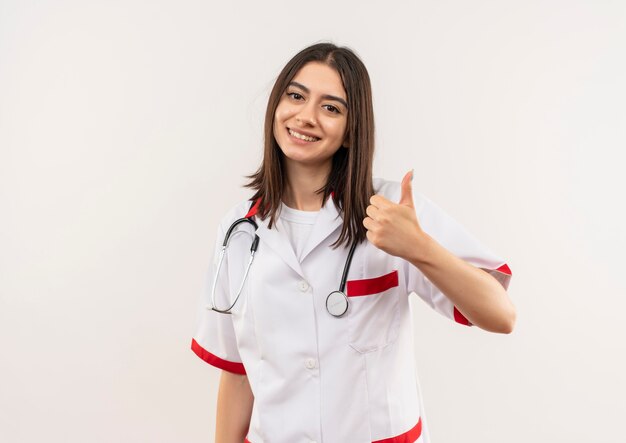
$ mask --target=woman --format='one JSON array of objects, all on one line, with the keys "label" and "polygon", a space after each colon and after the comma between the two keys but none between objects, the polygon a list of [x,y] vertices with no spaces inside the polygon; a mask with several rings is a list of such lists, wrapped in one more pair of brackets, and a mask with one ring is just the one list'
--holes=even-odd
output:
[{"label": "woman", "polygon": [[[223,218],[217,231],[214,259],[201,303],[197,330],[191,348],[204,360],[222,370],[218,399],[216,443],[243,442],[429,442],[414,364],[411,317],[408,296],[413,291],[436,311],[462,325],[476,325],[490,332],[510,333],[515,321],[515,310],[506,293],[511,274],[505,262],[488,250],[432,202],[411,188],[412,171],[406,174],[400,183],[372,177],[374,126],[370,80],[365,66],[350,49],[323,42],[300,51],[281,71],[271,93],[265,119],[265,141],[263,162],[246,186],[255,190],[253,197],[234,206]],[[216,281],[220,247],[231,224],[244,216],[255,220],[259,228],[244,223],[233,229]],[[258,236],[258,248],[246,276],[254,233]]]}]

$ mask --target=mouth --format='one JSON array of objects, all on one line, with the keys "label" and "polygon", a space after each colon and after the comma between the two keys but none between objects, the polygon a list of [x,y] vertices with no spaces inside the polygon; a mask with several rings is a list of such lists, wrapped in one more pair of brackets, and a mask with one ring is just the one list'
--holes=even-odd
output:
[{"label": "mouth", "polygon": [[316,142],[320,140],[320,138],[316,137],[309,136],[302,134],[301,134],[296,131],[291,129],[292,128],[286,127],[288,134],[291,139],[301,143],[312,143]]}]

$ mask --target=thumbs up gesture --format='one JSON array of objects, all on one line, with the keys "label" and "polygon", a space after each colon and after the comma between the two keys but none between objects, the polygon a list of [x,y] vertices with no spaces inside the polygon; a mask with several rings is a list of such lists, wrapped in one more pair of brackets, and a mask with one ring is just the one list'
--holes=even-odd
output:
[{"label": "thumbs up gesture", "polygon": [[363,224],[367,230],[367,239],[375,246],[391,255],[407,259],[414,254],[424,234],[419,224],[414,208],[411,183],[413,176],[413,171],[409,171],[401,181],[401,197],[397,204],[379,194],[373,195],[370,199],[370,204],[366,210],[368,216],[363,220]]}]

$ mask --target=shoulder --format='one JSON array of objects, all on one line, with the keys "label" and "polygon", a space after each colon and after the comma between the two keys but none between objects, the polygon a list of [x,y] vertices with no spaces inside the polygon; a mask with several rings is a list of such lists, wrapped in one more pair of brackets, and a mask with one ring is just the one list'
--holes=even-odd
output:
[{"label": "shoulder", "polygon": [[[373,186],[375,193],[383,196],[389,200],[396,202],[400,201],[401,191],[401,185],[400,181],[387,180],[387,179],[380,177],[373,177]],[[412,191],[414,206],[418,213],[422,210],[427,202],[431,201],[417,190],[413,187]]]},{"label": "shoulder", "polygon": [[220,221],[220,226],[225,232],[231,224],[237,220],[246,216],[249,211],[251,206],[253,202],[249,199],[245,199],[238,202],[229,208],[222,217]]}]

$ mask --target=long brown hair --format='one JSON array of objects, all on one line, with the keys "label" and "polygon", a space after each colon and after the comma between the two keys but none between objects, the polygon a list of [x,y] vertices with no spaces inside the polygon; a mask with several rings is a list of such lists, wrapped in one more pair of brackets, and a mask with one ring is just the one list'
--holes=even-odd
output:
[{"label": "long brown hair", "polygon": [[338,212],[342,212],[344,222],[340,236],[336,242],[331,245],[333,249],[345,242],[349,245],[355,242],[359,243],[366,239],[366,230],[362,222],[365,217],[369,199],[374,193],[372,178],[372,173],[374,150],[374,119],[370,78],[365,65],[349,47],[339,47],[332,43],[317,43],[300,51],[288,62],[277,77],[269,98],[265,116],[264,133],[264,159],[255,174],[244,176],[251,180],[243,186],[257,191],[250,201],[262,200],[257,213],[263,220],[270,214],[269,229],[274,224],[286,185],[283,161],[284,156],[274,137],[273,126],[275,112],[279,102],[289,83],[303,66],[309,62],[321,62],[335,69],[340,76],[347,95],[348,108],[346,135],[351,144],[349,148],[342,147],[333,155],[331,171],[326,184],[315,193],[323,193],[323,203],[331,195]]}]

